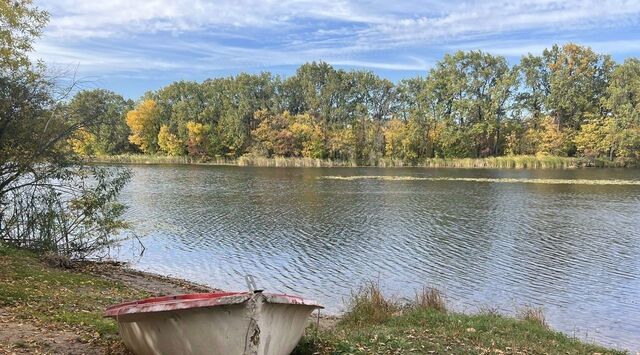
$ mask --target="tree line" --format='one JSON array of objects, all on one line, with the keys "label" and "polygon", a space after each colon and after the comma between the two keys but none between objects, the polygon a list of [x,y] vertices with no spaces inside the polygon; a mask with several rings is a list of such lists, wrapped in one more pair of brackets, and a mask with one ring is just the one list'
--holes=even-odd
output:
[{"label": "tree line", "polygon": [[393,82],[379,77],[370,71],[337,69],[324,62],[307,63],[299,67],[293,76],[284,78],[267,73],[254,75],[243,73],[236,76],[210,79],[203,82],[180,81],[147,93],[135,103],[113,92],[98,90],[80,92],[66,105],[84,121],[91,115],[98,124],[81,130],[70,140],[76,152],[87,155],[111,155],[127,153],[162,154],[177,156],[187,155],[202,160],[219,156],[234,158],[245,154],[264,157],[302,157],[346,160],[365,165],[376,165],[383,159],[396,159],[411,164],[429,158],[468,158],[510,155],[545,155],[594,158],[632,162],[640,159],[640,60],[632,57],[618,64],[608,55],[600,54],[587,47],[570,43],[561,46],[555,45],[539,55],[525,55],[517,65],[509,65],[506,58],[479,51],[460,52],[445,55],[426,75]]}]

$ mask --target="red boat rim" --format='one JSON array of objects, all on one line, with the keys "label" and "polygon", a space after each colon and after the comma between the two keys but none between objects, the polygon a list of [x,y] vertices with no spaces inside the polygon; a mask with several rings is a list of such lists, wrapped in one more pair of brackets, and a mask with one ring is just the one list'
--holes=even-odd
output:
[{"label": "red boat rim", "polygon": [[[116,318],[120,316],[135,314],[162,312],[205,307],[211,307],[243,303],[250,299],[254,294],[254,292],[224,292],[203,293],[183,294],[148,298],[135,301],[127,302],[111,306],[106,309],[104,316]],[[283,304],[288,304],[320,308],[324,308],[316,302],[311,300],[307,300],[297,296],[282,294],[275,294],[263,293],[266,303]]]}]

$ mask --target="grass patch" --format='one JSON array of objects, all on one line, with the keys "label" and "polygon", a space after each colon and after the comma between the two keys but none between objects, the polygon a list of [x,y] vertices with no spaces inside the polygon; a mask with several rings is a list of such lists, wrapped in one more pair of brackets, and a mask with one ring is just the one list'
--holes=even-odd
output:
[{"label": "grass patch", "polygon": [[473,315],[447,312],[444,298],[440,292],[431,288],[425,288],[419,292],[414,302],[404,306],[393,300],[385,298],[377,284],[369,283],[352,296],[348,309],[335,329],[311,329],[299,344],[293,354],[401,354],[410,353],[423,354],[427,353],[444,354],[625,354],[623,352],[585,343],[548,329],[539,309],[529,307],[522,310],[527,317],[523,320],[505,317],[492,312]]},{"label": "grass patch", "polygon": [[70,328],[86,340],[100,340],[108,342],[117,341],[117,325],[111,319],[102,318],[105,307],[128,300],[148,297],[146,293],[127,287],[121,284],[101,279],[95,276],[49,266],[34,254],[27,251],[19,250],[0,243],[0,307],[4,307],[20,318],[31,319],[44,324],[51,324],[64,328]]}]

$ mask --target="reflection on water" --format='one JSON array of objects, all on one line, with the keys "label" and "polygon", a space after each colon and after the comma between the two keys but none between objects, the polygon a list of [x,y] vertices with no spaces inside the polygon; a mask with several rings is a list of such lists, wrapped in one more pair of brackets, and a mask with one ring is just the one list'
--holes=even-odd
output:
[{"label": "reflection on water", "polygon": [[226,289],[244,289],[243,275],[255,274],[261,286],[269,290],[300,294],[319,300],[335,313],[341,310],[344,298],[366,280],[378,279],[389,294],[410,298],[424,284],[442,289],[455,309],[472,312],[489,305],[510,313],[519,305],[543,306],[551,326],[572,335],[613,346],[640,349],[640,175],[637,170],[547,170],[385,169],[301,169],[176,166],[138,166],[122,198],[130,207],[127,217],[145,237],[146,255],[135,263],[138,268],[179,276]]}]

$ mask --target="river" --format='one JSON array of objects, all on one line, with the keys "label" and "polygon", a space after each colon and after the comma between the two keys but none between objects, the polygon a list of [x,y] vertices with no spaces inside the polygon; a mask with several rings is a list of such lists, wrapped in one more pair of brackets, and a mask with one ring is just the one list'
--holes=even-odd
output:
[{"label": "river", "polygon": [[640,170],[614,169],[531,170],[384,168],[262,168],[195,166],[131,166],[134,176],[121,198],[129,207],[126,215],[147,249],[141,258],[123,248],[120,258],[132,261],[139,269],[180,277],[226,289],[245,290],[244,274],[252,274],[267,291],[298,294],[322,302],[330,313],[341,312],[350,293],[368,280],[378,281],[387,294],[410,299],[423,285],[442,289],[451,308],[470,313],[489,307],[509,315],[523,305],[542,307],[551,327],[573,336],[614,347],[640,350]]}]

